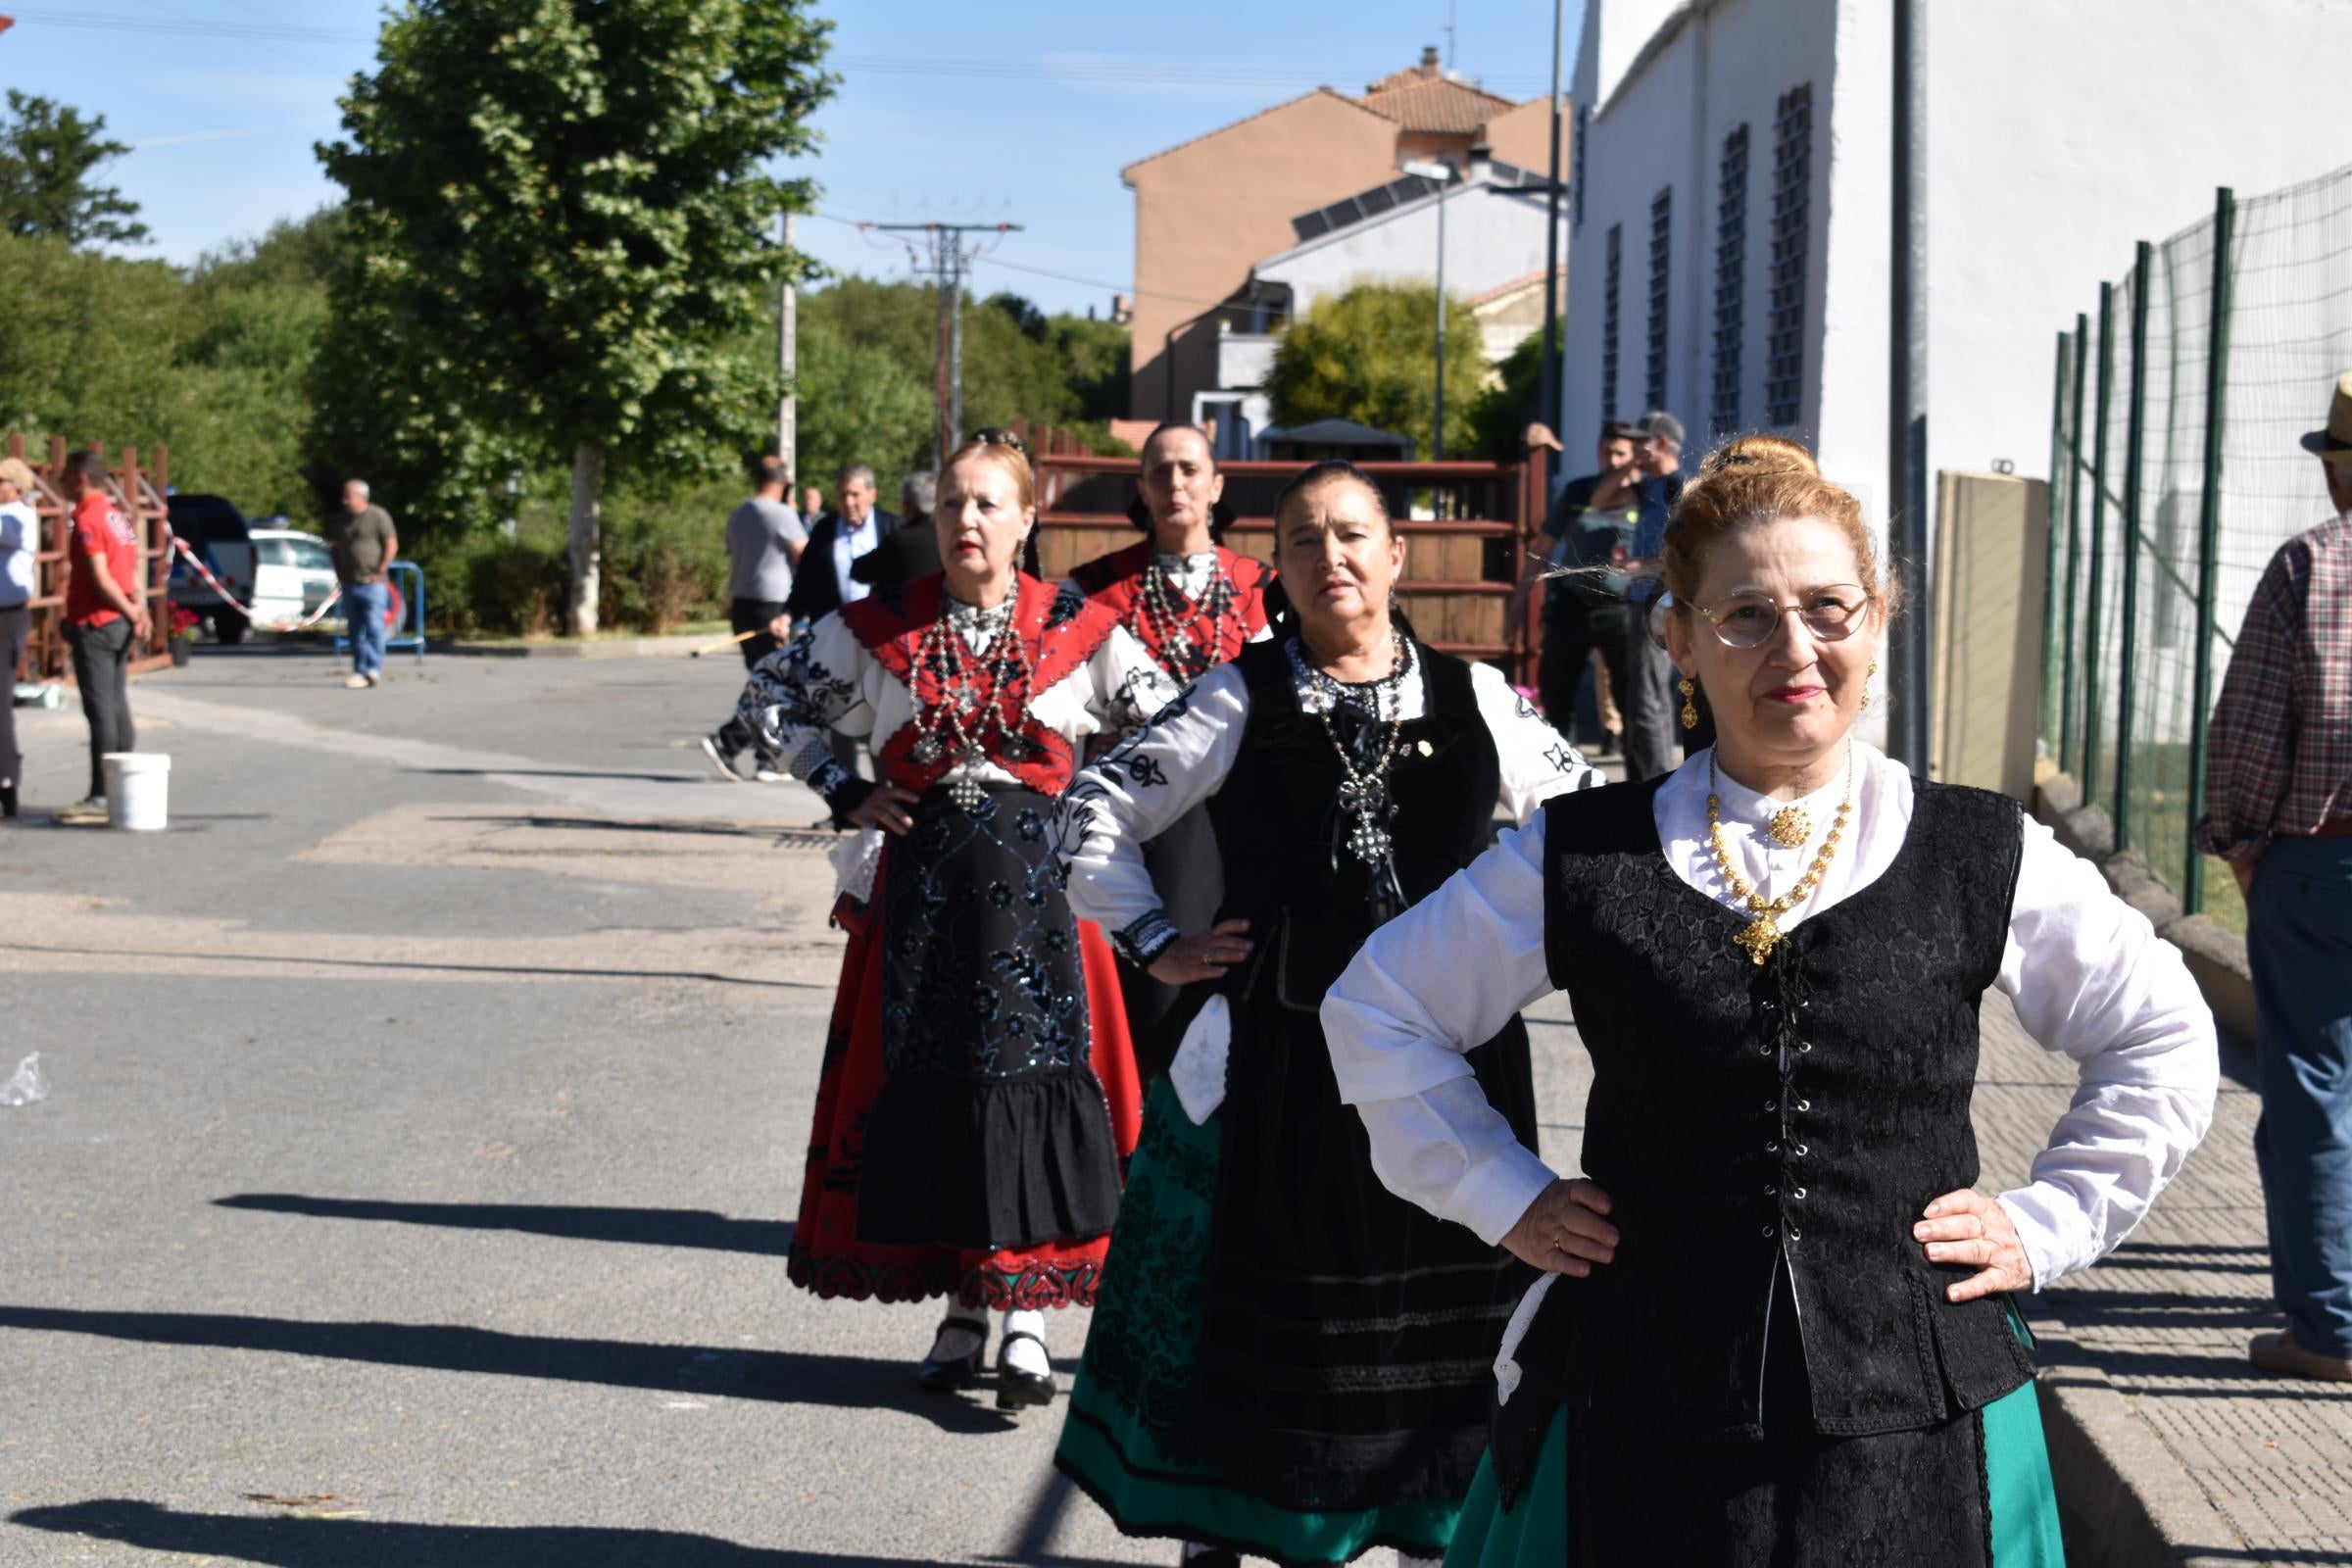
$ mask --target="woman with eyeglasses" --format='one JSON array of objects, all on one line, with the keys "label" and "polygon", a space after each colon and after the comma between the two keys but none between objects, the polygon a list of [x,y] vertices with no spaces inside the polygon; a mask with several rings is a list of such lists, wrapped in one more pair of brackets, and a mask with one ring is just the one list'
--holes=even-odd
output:
[{"label": "woman with eyeglasses", "polygon": [[[1187,696],[1083,772],[1060,806],[1075,906],[1182,997],[1180,1044],[1167,1076],[1154,1084],[1056,1461],[1128,1534],[1182,1539],[1193,1568],[1231,1567],[1237,1553],[1296,1564],[1343,1562],[1382,1544],[1420,1557],[1443,1552],[1486,1444],[1484,1367],[1529,1275],[1517,1260],[1384,1192],[1369,1162],[1362,1126],[1340,1101],[1314,1007],[1362,940],[1473,858],[1488,844],[1497,808],[1524,821],[1550,794],[1602,782],[1493,667],[1471,666],[1416,640],[1392,602],[1406,553],[1377,486],[1350,464],[1307,467],[1276,504],[1277,633],[1205,673]],[[1204,807],[1213,823],[1223,899],[1214,918],[1173,922],[1143,847],[1186,811]],[[1518,1138],[1536,1135],[1527,1035],[1515,1017],[1498,1017],[1468,1063]]]},{"label": "woman with eyeglasses", "polygon": [[[1663,779],[1564,797],[1366,945],[1321,1008],[1343,1095],[1359,1110],[1391,1188],[1546,1271],[1513,1320],[1497,1364],[1492,1458],[1448,1560],[1455,1565],[1886,1563],[1911,1568],[2044,1568],[2062,1557],[2024,1326],[2009,1298],[2092,1263],[2131,1231],[2208,1127],[2218,1077],[2213,1022],[2178,953],[2010,798],[1918,779],[1853,733],[1894,603],[1858,505],[1791,442],[1750,436],[1714,454],[1675,506],[1666,533],[1667,640],[1686,700],[1704,689],[1719,739]],[[1559,1181],[1488,1103],[1461,1052],[1552,988],[1566,990],[1593,1067],[1580,1180]],[[1983,997],[1991,988],[2038,1044],[2074,1062],[2082,1085],[2022,1188],[1984,1195],[1970,1118]]]},{"label": "woman with eyeglasses", "polygon": [[[1224,481],[1205,432],[1190,422],[1164,422],[1152,431],[1142,446],[1137,498],[1128,514],[1145,539],[1075,567],[1069,585],[1113,612],[1177,684],[1186,688],[1268,633],[1264,591],[1274,578],[1264,564],[1227,548],[1222,539],[1234,516],[1223,499]],[[1213,919],[1220,895],[1215,835],[1204,807],[1196,807],[1169,823],[1144,849],[1145,862],[1169,919],[1181,929],[1200,929]],[[1130,961],[1119,966],[1121,990],[1141,1067],[1149,1077],[1164,1069],[1176,1044],[1167,1023],[1179,991]]]},{"label": "woman with eyeglasses", "polygon": [[[756,667],[739,709],[771,753],[828,801],[837,824],[871,830],[847,861],[837,919],[851,932],[829,1034],[788,1274],[818,1296],[905,1302],[946,1296],[950,1305],[917,1375],[925,1388],[949,1393],[971,1385],[982,1371],[990,1308],[1005,1313],[997,1368],[998,1409],[1047,1404],[1054,1392],[1039,1309],[1092,1304],[1119,1196],[1119,1167],[1138,1135],[1140,1100],[1103,939],[1073,920],[1049,820],[1088,737],[1132,728],[1176,691],[1115,616],[1018,569],[1036,521],[1032,471],[1018,443],[975,438],[942,468],[933,519],[943,570],[873,594],[818,620]],[[870,739],[881,779],[865,782],[835,760],[830,732]]]}]

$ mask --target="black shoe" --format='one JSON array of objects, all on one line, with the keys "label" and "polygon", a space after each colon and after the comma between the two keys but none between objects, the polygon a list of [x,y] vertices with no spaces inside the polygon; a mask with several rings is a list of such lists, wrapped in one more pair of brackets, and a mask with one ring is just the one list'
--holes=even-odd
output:
[{"label": "black shoe", "polygon": [[969,1319],[951,1317],[943,1320],[938,1333],[943,1334],[952,1327],[977,1331],[980,1341],[967,1355],[943,1360],[927,1355],[918,1368],[918,1383],[925,1391],[937,1393],[954,1393],[969,1387],[979,1380],[983,1367],[988,1336],[988,1327],[985,1318],[976,1322]]},{"label": "black shoe", "polygon": [[20,808],[18,786],[13,784],[0,785],[0,818],[12,818],[19,815]]},{"label": "black shoe", "polygon": [[707,735],[700,739],[700,748],[719,775],[731,782],[745,782],[745,777],[737,768],[732,758],[716,736]]},{"label": "black shoe", "polygon": [[1242,1568],[1242,1559],[1238,1553],[1222,1548],[1212,1548],[1202,1551],[1189,1552],[1181,1557],[1182,1568]]},{"label": "black shoe", "polygon": [[1045,1406],[1053,1400],[1056,1389],[1052,1376],[1027,1372],[1008,1364],[1004,1352],[1014,1341],[1026,1341],[1045,1350],[1045,1344],[1039,1336],[1022,1331],[1012,1331],[1005,1335],[999,1350],[997,1407],[1001,1412]]}]

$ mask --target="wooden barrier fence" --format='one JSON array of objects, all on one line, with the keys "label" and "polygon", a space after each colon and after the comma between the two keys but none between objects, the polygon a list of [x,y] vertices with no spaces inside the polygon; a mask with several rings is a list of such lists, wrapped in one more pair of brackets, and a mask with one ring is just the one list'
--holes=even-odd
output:
[{"label": "wooden barrier fence", "polygon": [[[1396,591],[1418,634],[1433,647],[1466,659],[1495,662],[1520,686],[1534,685],[1541,596],[1530,595],[1520,616],[1510,614],[1516,583],[1526,562],[1544,545],[1539,534],[1548,492],[1548,453],[1539,450],[1526,463],[1444,462],[1375,462],[1358,465],[1382,489],[1396,529],[1407,541],[1407,563]],[[1041,564],[1049,581],[1060,580],[1078,564],[1135,543],[1139,533],[1126,514],[1136,495],[1137,458],[1082,453],[1057,430],[1028,431],[1039,486]],[[1310,464],[1289,460],[1224,462],[1225,498],[1239,515],[1226,541],[1234,549],[1272,559],[1272,501],[1284,483]]]},{"label": "wooden barrier fence", "polygon": [[[72,511],[64,496],[63,470],[70,448],[63,437],[50,437],[46,462],[36,464],[27,456],[25,436],[13,432],[6,438],[6,452],[31,466],[36,479],[35,494],[24,498],[33,506],[40,523],[33,596],[30,601],[30,635],[21,673],[9,671],[11,679],[71,682],[71,663],[64,636],[64,608]],[[138,674],[169,662],[168,454],[160,445],[143,466],[138,448],[124,447],[111,464],[110,493],[139,535],[140,572],[152,622],[149,637],[132,659],[131,671]],[[91,443],[90,450],[104,452],[100,443]]]}]

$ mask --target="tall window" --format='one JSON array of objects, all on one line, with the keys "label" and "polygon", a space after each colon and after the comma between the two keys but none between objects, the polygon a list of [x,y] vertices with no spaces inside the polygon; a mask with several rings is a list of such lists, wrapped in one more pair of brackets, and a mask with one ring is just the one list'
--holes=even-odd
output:
[{"label": "tall window", "polygon": [[1809,84],[1802,84],[1779,99],[1776,128],[1768,361],[1765,387],[1765,420],[1772,425],[1791,425],[1800,417],[1809,216],[1811,105]]},{"label": "tall window", "polygon": [[1650,214],[1649,273],[1646,361],[1645,366],[1645,409],[1663,409],[1666,399],[1670,283],[1671,189],[1661,189],[1653,199]]},{"label": "tall window", "polygon": [[1622,269],[1622,224],[1612,224],[1606,235],[1605,261],[1603,341],[1601,353],[1601,420],[1617,418],[1618,371],[1618,350],[1620,319],[1620,291]]},{"label": "tall window", "polygon": [[1719,167],[1713,321],[1713,365],[1710,412],[1710,431],[1718,437],[1740,427],[1741,349],[1744,326],[1744,281],[1748,169],[1748,126],[1743,122],[1725,137]]},{"label": "tall window", "polygon": [[1587,116],[1584,105],[1579,104],[1574,109],[1572,133],[1570,190],[1572,213],[1572,226],[1581,228],[1585,214],[1584,192],[1586,166]]}]

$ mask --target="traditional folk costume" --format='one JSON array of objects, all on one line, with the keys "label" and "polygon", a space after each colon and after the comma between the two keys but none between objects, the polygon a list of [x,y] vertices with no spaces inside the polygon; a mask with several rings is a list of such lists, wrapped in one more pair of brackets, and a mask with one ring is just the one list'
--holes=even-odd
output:
[{"label": "traditional folk costume", "polygon": [[[1139,849],[1165,825],[1205,801],[1222,857],[1222,918],[1247,918],[1254,954],[1220,981],[1185,989],[1191,1015],[1168,1078],[1154,1085],[1056,1462],[1131,1535],[1172,1537],[1294,1564],[1342,1562],[1381,1544],[1425,1556],[1445,1549],[1485,1444],[1483,1368],[1530,1272],[1506,1254],[1387,1194],[1372,1171],[1361,1125],[1338,1098],[1314,1008],[1366,935],[1481,853],[1499,806],[1523,821],[1547,795],[1601,781],[1497,675],[1400,639],[1397,672],[1370,685],[1344,686],[1308,665],[1296,638],[1254,643],[1083,774],[1062,803],[1075,905],[1142,964],[1176,938]],[[1506,1015],[1469,1058],[1488,1096],[1531,1141],[1535,1112],[1525,1029]]]},{"label": "traditional folk costume", "polygon": [[[1273,575],[1264,564],[1222,547],[1187,557],[1158,552],[1147,540],[1075,567],[1069,585],[1115,614],[1180,687],[1187,687],[1268,633],[1265,590]],[[1222,891],[1215,836],[1205,807],[1194,807],[1167,824],[1143,849],[1144,861],[1168,918],[1181,931],[1204,929],[1214,918]],[[1126,1016],[1146,1080],[1166,1069],[1180,1032],[1170,1021],[1179,991],[1129,963],[1117,968]]]},{"label": "traditional folk costume", "polygon": [[1716,776],[1710,750],[1662,780],[1564,798],[1368,945],[1323,1005],[1342,1093],[1361,1110],[1382,1174],[1396,1192],[1491,1240],[1503,1236],[1553,1177],[1473,1077],[1460,1051],[1555,986],[1568,992],[1593,1067],[1583,1170],[1609,1195],[1621,1245],[1586,1278],[1546,1277],[1515,1316],[1498,1361],[1492,1463],[1448,1561],[1460,1568],[1650,1561],[1692,1565],[1898,1563],[1907,1568],[2044,1568],[2063,1559],[2023,1325],[2005,1298],[1952,1303],[1944,1291],[1977,1270],[1931,1263],[1912,1233],[1928,1201],[1979,1178],[1971,1115],[1983,992],[1997,985],[2035,1040],[2077,1061],[2082,1085],[2023,1188],[2002,1195],[2039,1287],[2094,1261],[2128,1234],[2208,1126],[2218,1077],[2213,1020],[2176,951],[2009,798],[1931,783],[1855,742],[1846,778],[1788,806]]},{"label": "traditional folk costume", "polygon": [[1145,651],[1108,612],[1028,577],[993,612],[959,604],[937,574],[877,592],[820,620],[756,670],[741,710],[791,770],[824,795],[840,822],[874,787],[836,762],[827,732],[869,737],[882,778],[921,794],[908,834],[856,839],[837,916],[851,933],[829,1032],[789,1271],[792,1281],[822,1296],[904,1301],[947,1294],[964,1308],[1029,1309],[1092,1303],[1119,1196],[1119,1170],[1140,1127],[1140,1097],[1103,938],[1073,920],[1050,829],[1054,802],[1073,778],[1075,751],[1089,735],[1132,727],[1175,693]]}]

